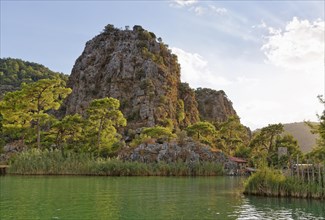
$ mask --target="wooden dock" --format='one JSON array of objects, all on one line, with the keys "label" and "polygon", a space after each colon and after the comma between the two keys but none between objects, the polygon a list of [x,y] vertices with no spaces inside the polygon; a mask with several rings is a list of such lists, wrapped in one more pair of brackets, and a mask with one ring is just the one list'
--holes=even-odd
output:
[{"label": "wooden dock", "polygon": [[0,165],[0,175],[5,175],[6,173],[6,171],[9,166],[7,165]]}]

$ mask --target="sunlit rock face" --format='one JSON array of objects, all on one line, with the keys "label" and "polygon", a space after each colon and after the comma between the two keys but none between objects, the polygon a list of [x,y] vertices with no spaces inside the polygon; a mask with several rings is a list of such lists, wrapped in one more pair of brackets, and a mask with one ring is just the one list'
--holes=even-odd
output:
[{"label": "sunlit rock face", "polygon": [[[87,42],[84,51],[76,61],[68,81],[68,86],[74,90],[64,103],[65,114],[84,113],[90,101],[97,98],[110,97],[117,98],[120,102],[122,111],[128,122],[126,130],[159,125],[166,125],[172,121],[174,128],[185,127],[200,120],[199,111],[203,119],[222,121],[226,119],[228,115],[236,114],[230,101],[219,95],[220,92],[214,91],[206,97],[199,92],[192,89],[187,84],[180,81],[180,65],[177,60],[177,56],[171,53],[170,49],[154,33],[146,31],[140,26],[134,26],[131,31],[128,27],[124,30],[115,28],[111,25],[107,25],[102,33]],[[183,111],[185,117],[179,117]],[[179,102],[184,102],[183,108]]]}]

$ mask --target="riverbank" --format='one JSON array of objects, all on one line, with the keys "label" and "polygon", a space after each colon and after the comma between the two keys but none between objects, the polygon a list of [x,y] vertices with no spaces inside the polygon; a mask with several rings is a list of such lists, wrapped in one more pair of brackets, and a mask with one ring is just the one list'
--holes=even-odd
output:
[{"label": "riverbank", "polygon": [[218,163],[210,162],[188,163],[179,161],[170,163],[163,162],[153,163],[148,163],[124,161],[118,159],[102,158],[96,158],[89,154],[68,152],[64,158],[60,151],[53,151],[32,149],[32,150],[23,152],[19,154],[13,159],[7,172],[9,174],[36,175],[87,175],[110,176],[218,176],[224,174],[223,165]]},{"label": "riverbank", "polygon": [[251,176],[246,180],[245,185],[244,194],[249,195],[257,195],[271,197],[291,197],[302,198],[325,199],[325,189],[324,176],[316,181],[307,182],[295,177],[288,176],[290,177],[284,176],[280,171],[267,168],[265,168],[260,170]]}]

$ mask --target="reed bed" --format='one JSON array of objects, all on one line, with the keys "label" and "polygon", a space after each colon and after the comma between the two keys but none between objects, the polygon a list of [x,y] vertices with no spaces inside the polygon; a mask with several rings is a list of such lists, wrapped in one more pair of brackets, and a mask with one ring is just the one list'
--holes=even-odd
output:
[{"label": "reed bed", "polygon": [[325,195],[324,180],[306,182],[296,177],[287,177],[282,174],[281,171],[275,170],[269,168],[265,168],[260,170],[251,176],[246,180],[245,184],[244,194],[253,195],[271,196],[278,197],[289,197],[306,198],[325,199]]},{"label": "reed bed", "polygon": [[152,163],[146,163],[123,161],[115,158],[113,159],[96,158],[89,154],[81,153],[68,152],[64,158],[60,151],[54,151],[33,149],[17,155],[11,163],[8,173],[13,174],[38,175],[88,175],[111,176],[212,176],[223,175],[224,172],[222,164],[210,162],[190,163],[181,162],[168,163],[164,162]]}]

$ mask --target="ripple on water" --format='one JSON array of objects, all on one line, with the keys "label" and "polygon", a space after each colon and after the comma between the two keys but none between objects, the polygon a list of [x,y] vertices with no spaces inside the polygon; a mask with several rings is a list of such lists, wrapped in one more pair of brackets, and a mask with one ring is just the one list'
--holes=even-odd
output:
[{"label": "ripple on water", "polygon": [[58,177],[52,176],[46,177],[8,176],[4,178],[0,177],[0,219],[223,219],[240,219],[244,220],[265,219],[323,219],[324,205],[320,202],[310,202],[306,200],[295,200],[255,197],[245,197],[239,193],[239,178],[217,177],[204,178],[144,177],[121,178],[105,177]]}]

